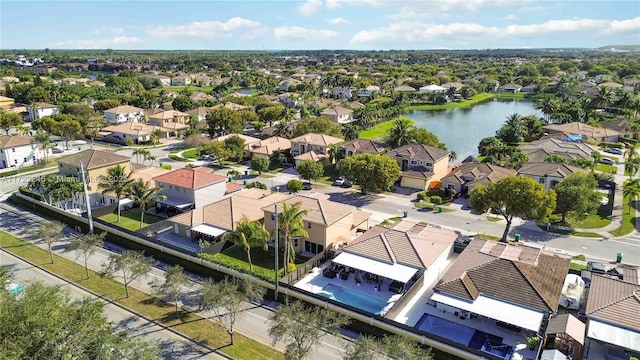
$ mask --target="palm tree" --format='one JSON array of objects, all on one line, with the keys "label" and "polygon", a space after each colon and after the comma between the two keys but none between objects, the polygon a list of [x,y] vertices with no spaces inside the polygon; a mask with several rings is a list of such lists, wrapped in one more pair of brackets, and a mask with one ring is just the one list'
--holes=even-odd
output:
[{"label": "palm tree", "polygon": [[302,205],[300,201],[289,206],[284,202],[282,210],[278,215],[278,225],[279,231],[284,240],[284,268],[285,276],[288,272],[288,263],[295,261],[295,251],[294,244],[292,240],[293,237],[309,237],[308,233],[304,228],[303,218],[308,214],[308,210],[299,210]]},{"label": "palm tree", "polygon": [[404,118],[400,118],[393,121],[393,126],[389,133],[389,137],[387,142],[390,146],[394,148],[409,144],[411,142],[410,135],[410,131],[413,127],[409,119]]},{"label": "palm tree", "polygon": [[98,188],[103,189],[102,194],[112,193],[116,195],[117,199],[117,222],[119,222],[121,213],[120,204],[121,197],[126,193],[132,181],[130,178],[131,174],[126,174],[125,168],[121,165],[116,165],[116,166],[109,168],[107,174],[98,185]]},{"label": "palm tree", "polygon": [[337,166],[338,161],[341,159],[342,149],[340,144],[333,144],[328,147],[327,148],[327,154],[329,157],[329,162],[333,164],[334,160]]},{"label": "palm tree", "polygon": [[144,159],[150,154],[149,150],[142,148],[136,148],[132,153],[133,156],[135,156],[136,160],[137,163],[141,163],[140,160],[141,158]]},{"label": "palm tree", "polygon": [[596,97],[595,102],[600,108],[605,108],[614,102],[614,94],[611,88],[609,87],[604,86],[599,88],[598,93]]},{"label": "palm tree", "polygon": [[265,251],[268,250],[268,243],[270,235],[269,233],[261,223],[254,221],[249,221],[245,215],[243,215],[240,221],[236,223],[235,231],[231,232],[227,232],[222,235],[222,240],[232,242],[237,246],[241,246],[245,249],[251,272],[253,272],[252,262],[250,253],[251,247],[261,246]]},{"label": "palm tree", "polygon": [[144,156],[144,158],[143,163],[147,161],[149,161],[152,166],[157,159],[157,157],[153,155],[149,154],[148,154]]},{"label": "palm tree", "polygon": [[630,144],[630,145],[624,157],[626,161],[628,161],[634,158],[637,158],[639,154],[638,153],[638,146],[634,144]]},{"label": "palm tree", "polygon": [[41,147],[44,153],[45,159],[45,163],[48,163],[48,149],[50,144],[51,136],[50,134],[42,131],[38,131],[36,134],[35,139],[42,144]]},{"label": "palm tree", "polygon": [[625,165],[625,172],[629,174],[629,179],[633,178],[637,174],[640,169],[640,157],[636,157],[626,160]]},{"label": "palm tree", "polygon": [[126,195],[132,200],[138,203],[140,208],[140,228],[142,228],[144,223],[144,214],[147,207],[150,202],[167,198],[163,195],[159,195],[160,188],[150,188],[150,183],[139,179],[135,181],[130,183],[126,190]]},{"label": "palm tree", "polygon": [[623,187],[623,197],[627,197],[629,202],[628,204],[629,208],[628,209],[628,213],[630,213],[632,205],[634,200],[640,197],[640,179],[636,178],[637,179],[630,179],[624,182]]},{"label": "palm tree", "polygon": [[161,138],[165,135],[164,134],[160,129],[157,129],[153,131],[150,136],[150,139],[154,145],[157,145],[160,139]]},{"label": "palm tree", "polygon": [[348,141],[353,140],[358,138],[360,133],[360,129],[358,125],[353,123],[349,124],[347,124],[343,127],[342,132],[343,136],[344,136],[346,141]]}]

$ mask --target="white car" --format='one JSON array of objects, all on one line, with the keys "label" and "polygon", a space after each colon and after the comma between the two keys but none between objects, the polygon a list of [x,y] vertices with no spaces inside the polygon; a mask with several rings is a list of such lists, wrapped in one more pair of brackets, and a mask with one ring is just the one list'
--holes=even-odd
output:
[{"label": "white car", "polygon": [[333,185],[338,186],[342,186],[346,180],[344,177],[339,177],[334,181]]}]

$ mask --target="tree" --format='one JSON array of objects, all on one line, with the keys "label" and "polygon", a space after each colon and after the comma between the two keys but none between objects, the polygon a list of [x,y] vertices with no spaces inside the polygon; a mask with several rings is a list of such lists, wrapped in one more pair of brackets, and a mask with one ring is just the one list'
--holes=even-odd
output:
[{"label": "tree", "polygon": [[92,146],[93,146],[95,138],[97,137],[99,133],[101,128],[105,127],[107,125],[107,121],[103,117],[96,113],[92,113],[92,115],[88,118],[84,127],[84,134],[90,138]]},{"label": "tree", "polygon": [[486,137],[481,140],[478,146],[478,152],[480,156],[485,156],[489,155],[490,150],[494,148],[502,147],[506,146],[505,145],[502,141],[495,137]]},{"label": "tree", "polygon": [[255,188],[266,190],[267,189],[267,185],[261,182],[257,181],[253,181],[246,184],[245,187],[246,189]]},{"label": "tree", "polygon": [[48,163],[48,159],[49,147],[51,139],[51,135],[48,133],[42,131],[38,131],[35,136],[36,141],[37,141],[41,144],[41,148],[44,153],[45,159],[45,163]]},{"label": "tree", "polygon": [[145,182],[141,179],[137,179],[137,180],[130,183],[125,191],[125,193],[130,199],[139,204],[140,212],[140,230],[143,226],[144,222],[144,214],[146,210],[149,203],[166,198],[164,195],[158,195],[161,189],[156,187],[151,189],[149,181]]},{"label": "tree", "polygon": [[630,213],[633,205],[633,201],[640,198],[640,179],[636,178],[637,179],[630,179],[626,180],[623,184],[623,197],[626,197],[628,200],[628,213]]},{"label": "tree", "polygon": [[121,105],[122,104],[119,100],[115,99],[104,99],[106,100],[101,100],[94,103],[94,110],[99,112],[103,112],[106,110],[114,108]]},{"label": "tree", "polygon": [[406,145],[411,143],[411,136],[410,132],[413,128],[412,121],[407,118],[402,117],[397,119],[393,121],[393,126],[389,132],[388,138],[386,142],[393,148],[395,148]]},{"label": "tree", "polygon": [[469,205],[475,210],[482,213],[490,209],[497,212],[504,217],[507,223],[501,239],[502,242],[506,242],[507,236],[514,216],[522,216],[533,219],[537,221],[543,221],[547,219],[551,213],[556,207],[556,193],[552,190],[546,191],[543,185],[528,177],[514,176],[509,176],[495,182],[489,183],[487,187],[480,185],[473,189],[470,193]]},{"label": "tree", "polygon": [[172,107],[177,110],[180,111],[184,112],[192,109],[193,107],[193,101],[188,96],[182,95],[178,95],[172,102]]},{"label": "tree", "polygon": [[364,153],[366,154],[358,154],[343,159],[338,166],[338,170],[340,175],[353,180],[355,184],[360,185],[363,194],[369,191],[384,191],[389,189],[397,180],[400,177],[401,171],[400,167],[394,159],[390,157]]},{"label": "tree", "polygon": [[238,111],[236,111],[223,107],[211,110],[206,117],[206,119],[208,126],[208,131],[211,137],[216,137],[231,133],[241,133],[244,125],[244,122]]},{"label": "tree", "polygon": [[56,126],[57,130],[56,132],[61,136],[65,143],[65,147],[69,150],[69,141],[74,139],[82,133],[82,126],[78,121],[74,120],[66,120],[61,122]]},{"label": "tree", "polygon": [[346,349],[343,360],[381,360],[385,359],[404,360],[430,360],[434,358],[430,348],[425,348],[421,346],[416,342],[406,337],[400,336],[384,336],[380,341],[364,334],[357,340],[351,343]]},{"label": "tree", "polygon": [[348,141],[353,140],[359,138],[360,132],[360,128],[357,124],[353,123],[343,125],[342,134],[346,140],[344,141]]},{"label": "tree", "polygon": [[53,263],[54,261],[52,250],[52,245],[60,240],[64,234],[63,235],[64,224],[58,221],[46,221],[41,223],[36,229],[34,235],[39,238],[46,243],[50,257],[50,262]]},{"label": "tree", "polygon": [[213,156],[217,159],[221,167],[222,165],[222,160],[228,158],[232,156],[231,152],[226,147],[224,142],[218,141],[211,141],[202,147],[200,151],[201,154],[205,154]]},{"label": "tree", "polygon": [[0,128],[6,132],[6,135],[9,135],[9,132],[12,128],[22,124],[22,120],[19,114],[15,113],[8,113],[1,109],[0,110]]},{"label": "tree", "polygon": [[238,162],[242,161],[244,155],[245,143],[244,139],[243,139],[238,136],[232,136],[225,139],[224,142],[225,147],[231,155],[230,157],[234,159]]},{"label": "tree", "polygon": [[308,214],[308,210],[301,210],[302,202],[298,202],[291,205],[283,203],[281,212],[278,215],[278,227],[280,236],[284,239],[284,258],[285,264],[283,264],[285,275],[288,273],[289,263],[293,263],[295,260],[295,251],[294,244],[292,240],[293,237],[301,237],[308,238],[308,233],[304,228],[303,219]]},{"label": "tree", "polygon": [[231,242],[235,245],[243,248],[247,254],[247,258],[251,273],[253,269],[251,257],[251,247],[261,247],[264,251],[268,251],[268,243],[270,235],[269,233],[261,223],[254,221],[249,221],[245,215],[243,215],[240,221],[235,224],[235,230],[231,232],[227,232],[222,235],[222,240]]},{"label": "tree", "polygon": [[279,104],[272,104],[274,105],[260,107],[257,111],[257,114],[260,121],[269,126],[273,126],[273,123],[284,118],[287,111],[283,105]]},{"label": "tree", "polygon": [[296,193],[303,189],[303,185],[302,181],[295,179],[290,179],[286,184],[286,188],[289,193]]},{"label": "tree", "polygon": [[550,163],[565,164],[567,163],[567,159],[561,155],[553,154],[551,155],[550,155],[544,159],[544,162]]},{"label": "tree", "polygon": [[251,165],[251,169],[260,173],[258,174],[262,174],[262,172],[268,172],[270,166],[270,162],[269,159],[259,157],[256,157],[252,158],[250,163]]},{"label": "tree", "polygon": [[438,137],[434,134],[423,128],[411,127],[408,132],[408,136],[410,140],[410,143],[416,143],[434,147],[446,150],[446,145],[440,141]]},{"label": "tree", "polygon": [[109,261],[105,266],[104,273],[109,276],[113,276],[116,272],[120,273],[123,279],[125,289],[126,297],[129,298],[129,285],[137,279],[144,276],[150,272],[153,266],[153,260],[139,252],[131,250],[127,250],[121,253],[114,253],[109,256]]},{"label": "tree", "polygon": [[507,144],[516,144],[522,142],[526,133],[526,129],[522,120],[522,118],[519,114],[515,113],[510,115],[500,129],[496,133],[496,138],[497,138]]},{"label": "tree", "polygon": [[10,296],[4,286],[0,287],[0,302],[3,306],[0,314],[0,353],[4,359],[84,359],[105,360],[122,359],[159,360],[159,349],[154,345],[141,339],[139,335],[117,330],[104,315],[104,302],[86,298],[73,301],[66,290],[59,286],[48,286],[38,281],[24,287],[19,296]]},{"label": "tree", "polygon": [[229,278],[225,277],[222,281],[216,283],[210,280],[203,283],[203,287],[199,301],[199,308],[203,310],[208,310],[213,311],[220,325],[227,330],[230,336],[231,345],[234,345],[234,325],[244,309],[244,301],[251,300],[264,297],[264,288],[257,286],[248,280],[240,280],[236,278]]},{"label": "tree", "polygon": [[103,189],[102,194],[113,193],[117,198],[117,222],[119,222],[121,213],[120,204],[120,200],[127,191],[132,180],[130,178],[131,174],[126,174],[124,166],[118,164],[115,166],[108,169],[106,177],[103,177],[98,184],[98,189]]},{"label": "tree", "polygon": [[635,158],[630,158],[626,160],[625,165],[625,172],[629,175],[629,179],[631,179],[636,176],[637,176],[638,171],[640,170],[640,157],[633,157]]},{"label": "tree", "polygon": [[342,157],[342,148],[340,144],[332,144],[327,147],[327,154],[329,157],[329,162],[334,163],[335,161],[336,165]]},{"label": "tree", "polygon": [[287,304],[279,306],[270,317],[270,324],[268,332],[274,343],[278,341],[282,341],[286,342],[285,360],[298,360],[306,358],[312,347],[317,345],[320,341],[321,337],[327,332],[331,333],[335,332],[342,326],[346,325],[349,321],[345,316],[323,308],[312,306],[314,307],[306,308],[301,301],[293,301]]},{"label": "tree", "polygon": [[297,124],[293,133],[293,137],[301,136],[310,133],[319,133],[328,135],[336,137],[340,137],[342,131],[341,126],[325,118],[320,117],[314,118],[305,119],[301,121]]},{"label": "tree", "polygon": [[164,282],[151,284],[153,295],[164,300],[173,302],[175,306],[176,316],[179,312],[178,303],[181,296],[186,293],[187,289],[190,284],[190,280],[180,265],[170,266],[165,269],[165,277]]},{"label": "tree", "polygon": [[103,232],[99,234],[84,234],[73,239],[72,240],[67,247],[69,250],[73,250],[77,251],[76,258],[83,256],[84,260],[84,265],[87,279],[89,279],[90,275],[88,268],[88,261],[89,257],[94,254],[98,247],[102,246],[104,239],[107,233]]},{"label": "tree", "polygon": [[165,133],[161,130],[159,129],[157,129],[153,131],[150,136],[150,139],[154,145],[157,145],[158,144],[160,139],[164,137],[165,137]]},{"label": "tree", "polygon": [[133,150],[132,155],[135,156],[136,160],[137,163],[141,163],[141,159],[145,160],[144,159],[148,156],[151,155],[150,151],[146,149],[142,148],[137,148]]},{"label": "tree", "polygon": [[583,218],[584,214],[593,213],[599,207],[602,196],[596,189],[598,183],[592,174],[582,173],[574,173],[567,177],[554,188],[557,195],[557,200],[556,211],[562,215],[561,221],[565,223],[567,215],[570,211],[574,214],[576,218]]},{"label": "tree", "polygon": [[302,178],[306,180],[314,180],[320,178],[324,173],[324,169],[322,163],[311,160],[305,160],[298,163],[295,168]]}]

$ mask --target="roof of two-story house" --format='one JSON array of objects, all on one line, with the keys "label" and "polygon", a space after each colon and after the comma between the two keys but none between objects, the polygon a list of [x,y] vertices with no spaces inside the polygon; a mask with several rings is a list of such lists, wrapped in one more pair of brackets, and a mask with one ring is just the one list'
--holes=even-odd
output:
[{"label": "roof of two-story house", "polygon": [[593,160],[591,153],[594,151],[599,151],[597,147],[583,143],[577,142],[564,141],[550,137],[546,137],[542,139],[518,146],[528,157],[528,162],[543,162],[548,157],[552,155],[558,155],[568,160],[581,159]]},{"label": "roof of two-story house", "polygon": [[578,122],[570,122],[572,123],[558,124],[552,124],[543,126],[543,130],[548,133],[561,133],[567,135],[581,135],[585,137],[605,141],[617,141],[620,134],[618,131],[605,128],[600,128]]},{"label": "roof of two-story house", "polygon": [[334,122],[343,124],[348,123],[353,121],[353,110],[337,105],[338,106],[333,106],[326,109],[320,112],[320,116],[330,120]]},{"label": "roof of two-story house", "polygon": [[322,161],[328,158],[327,154],[327,147],[343,142],[343,140],[329,135],[317,133],[310,133],[291,139],[291,152],[296,162],[308,160],[316,161]]},{"label": "roof of two-story house", "polygon": [[499,180],[508,176],[515,175],[516,171],[495,164],[472,162],[467,163],[463,163],[441,179],[443,188],[455,189],[458,192],[464,192],[469,191],[479,185],[487,186],[488,184]]},{"label": "roof of two-story house", "polygon": [[341,147],[345,150],[345,155],[349,156],[351,155],[363,153],[378,154],[384,153],[388,149],[388,145],[384,143],[375,141],[370,139],[354,139],[341,144]]},{"label": "roof of two-story house", "polygon": [[544,162],[540,163],[526,163],[518,169],[517,175],[522,176],[527,176],[535,178],[553,178],[562,180],[574,173],[582,173],[587,172],[587,170],[577,167],[565,164],[555,163]]},{"label": "roof of two-story house", "polygon": [[249,150],[253,157],[254,156],[269,158],[275,151],[283,151],[291,149],[291,141],[285,138],[277,136],[273,136],[268,138],[249,145]]},{"label": "roof of two-story house", "polygon": [[401,186],[406,187],[427,190],[432,182],[438,182],[447,174],[447,170],[450,152],[445,150],[426,145],[413,143],[405,145],[389,151],[385,155],[391,157],[397,161],[400,166],[402,171],[401,182]]},{"label": "roof of two-story house", "polygon": [[[77,153],[63,157],[57,160],[61,171],[64,165],[68,165],[79,168],[81,161],[85,170],[92,170],[119,164],[130,164],[130,157],[124,156],[109,151],[90,149],[88,149]],[[69,175],[76,175],[75,173]]]},{"label": "roof of two-story house", "polygon": [[128,105],[122,105],[110,109],[104,110],[104,114],[110,113],[108,114],[113,114],[117,115],[135,113],[139,113],[143,112],[143,109]]}]

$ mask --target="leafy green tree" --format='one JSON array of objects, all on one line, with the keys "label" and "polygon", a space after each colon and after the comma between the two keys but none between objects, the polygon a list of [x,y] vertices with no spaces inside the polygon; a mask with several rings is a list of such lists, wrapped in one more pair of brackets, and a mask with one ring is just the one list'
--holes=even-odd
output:
[{"label": "leafy green tree", "polygon": [[278,215],[278,227],[280,236],[284,239],[284,260],[287,262],[284,264],[285,276],[288,272],[289,264],[295,262],[295,251],[294,244],[292,240],[293,237],[301,237],[308,238],[308,232],[305,230],[303,222],[304,217],[308,214],[308,210],[301,210],[302,202],[298,202],[291,205],[283,203],[281,212]]},{"label": "leafy green tree", "polygon": [[125,191],[125,195],[129,197],[133,201],[138,203],[140,210],[140,230],[143,226],[144,222],[144,214],[149,204],[149,203],[164,199],[167,197],[159,194],[161,189],[156,187],[152,188],[149,181],[145,182],[141,179],[137,179],[129,184]]},{"label": "leafy green tree", "polygon": [[211,137],[215,137],[233,133],[242,133],[244,122],[238,111],[235,111],[224,107],[222,108],[217,108],[210,111],[206,118],[208,126],[208,131]]},{"label": "leafy green tree", "polygon": [[286,114],[286,109],[283,105],[279,104],[272,104],[274,105],[258,108],[257,115],[261,122],[262,122],[268,126],[272,126],[274,122],[278,121],[284,118]]},{"label": "leafy green tree", "polygon": [[175,306],[176,316],[179,312],[178,304],[181,296],[187,292],[190,284],[190,280],[180,265],[173,265],[175,266],[170,266],[165,269],[165,277],[163,282],[151,284],[152,292],[155,296],[166,301],[173,302]]},{"label": "leafy green tree", "polygon": [[634,179],[630,179],[626,180],[623,184],[623,197],[627,198],[629,202],[628,205],[628,213],[630,213],[634,200],[640,199],[640,179],[636,178]]},{"label": "leafy green tree", "polygon": [[160,139],[164,137],[165,137],[165,133],[161,130],[159,129],[157,129],[153,131],[150,136],[150,139],[154,145],[157,145],[158,144]]},{"label": "leafy green tree", "polygon": [[293,137],[301,136],[310,133],[319,133],[332,136],[339,137],[341,136],[342,130],[340,125],[335,123],[330,120],[320,117],[314,118],[305,119],[301,121],[297,124],[293,133]]},{"label": "leafy green tree", "polygon": [[82,299],[74,302],[63,287],[55,286],[47,286],[38,282],[26,286],[22,291],[20,296],[10,296],[4,286],[0,287],[0,353],[4,359],[84,359],[105,360],[122,359],[159,360],[159,349],[150,343],[142,340],[137,335],[118,331],[108,320],[103,312],[104,303],[91,299]]},{"label": "leafy green tree", "polygon": [[500,129],[496,133],[496,138],[497,138],[507,144],[516,144],[522,142],[527,132],[522,118],[519,114],[515,113],[507,117],[507,119]]},{"label": "leafy green tree", "polygon": [[136,158],[136,162],[141,164],[141,160],[145,158],[149,155],[151,155],[150,151],[146,149],[142,148],[137,148],[133,150],[132,155]]},{"label": "leafy green tree", "polygon": [[200,151],[201,154],[206,154],[211,156],[215,156],[221,166],[222,166],[222,160],[228,158],[232,156],[231,152],[226,148],[224,142],[216,141],[212,141],[203,146]]},{"label": "leafy green tree", "polygon": [[10,128],[16,127],[22,124],[22,121],[20,115],[16,113],[8,113],[0,109],[0,128],[6,132],[6,135],[9,135]]},{"label": "leafy green tree", "polygon": [[557,195],[556,207],[555,211],[561,214],[563,224],[566,220],[567,214],[571,212],[577,219],[584,218],[585,214],[593,213],[599,207],[602,196],[596,189],[597,185],[597,181],[592,174],[582,173],[574,173],[566,178],[555,187],[555,191]]},{"label": "leafy green tree", "polygon": [[45,242],[50,256],[50,262],[53,263],[54,261],[52,250],[52,245],[60,240],[64,234],[63,235],[64,224],[58,221],[44,221],[37,227],[34,233],[35,236]]},{"label": "leafy green tree", "polygon": [[107,233],[103,232],[99,234],[83,234],[73,239],[72,240],[67,247],[69,250],[73,250],[77,251],[76,258],[82,256],[84,261],[84,265],[87,279],[89,279],[90,275],[88,268],[88,260],[95,252],[98,248],[102,246],[105,237]]},{"label": "leafy green tree", "polygon": [[303,186],[303,185],[302,181],[295,179],[290,179],[286,184],[286,188],[288,192],[292,193],[296,193],[302,190]]},{"label": "leafy green tree", "polygon": [[144,276],[150,272],[153,267],[153,260],[139,252],[131,250],[127,250],[121,253],[114,253],[109,256],[109,261],[105,264],[104,273],[109,276],[113,276],[115,273],[119,273],[122,277],[125,289],[126,297],[129,298],[129,285],[135,280]]},{"label": "leafy green tree", "polygon": [[635,158],[630,158],[626,160],[625,165],[625,172],[629,175],[629,179],[633,179],[632,178],[637,176],[637,174],[640,169],[640,157],[633,157]]},{"label": "leafy green tree", "polygon": [[126,170],[123,166],[119,164],[108,169],[106,176],[102,178],[98,184],[98,189],[103,189],[102,194],[106,194],[113,193],[117,198],[117,222],[119,222],[121,213],[120,204],[120,200],[127,192],[132,181],[130,178],[131,174],[126,174]]},{"label": "leafy green tree", "polygon": [[192,100],[188,96],[182,95],[178,95],[172,102],[172,107],[177,110],[180,111],[184,112],[192,109],[194,105]]},{"label": "leafy green tree", "polygon": [[327,147],[327,154],[329,157],[329,161],[332,163],[336,162],[336,164],[341,160],[342,156],[342,148],[340,144],[332,144]]},{"label": "leafy green tree", "polygon": [[561,156],[561,155],[554,154],[549,156],[544,159],[544,162],[550,163],[565,164],[567,163],[567,159]]},{"label": "leafy green tree", "polygon": [[246,189],[255,188],[266,190],[267,189],[267,185],[261,182],[257,181],[253,181],[246,184],[245,187]]},{"label": "leafy green tree", "polygon": [[379,340],[369,336],[365,335],[351,343],[346,349],[343,360],[381,360],[385,359],[404,360],[430,360],[434,358],[430,348],[426,348],[421,346],[416,342],[406,337],[400,336],[386,336]]},{"label": "leafy green tree", "polygon": [[350,321],[345,316],[323,308],[317,307],[306,308],[301,301],[293,301],[287,304],[279,306],[270,318],[270,324],[268,332],[274,343],[278,341],[282,341],[286,342],[285,360],[298,360],[306,358],[313,347],[317,345],[325,332],[334,333],[342,326],[346,325]]},{"label": "leafy green tree", "polygon": [[231,242],[235,245],[243,248],[247,255],[250,271],[253,272],[253,267],[251,257],[251,247],[261,247],[264,251],[268,251],[268,243],[270,235],[269,233],[261,223],[254,221],[249,221],[244,214],[240,221],[235,224],[235,230],[231,232],[227,232],[222,235],[222,240]]},{"label": "leafy green tree", "polygon": [[120,101],[116,99],[104,99],[106,100],[101,100],[94,103],[94,110],[97,111],[102,112],[106,110],[114,108],[121,105]]},{"label": "leafy green tree", "polygon": [[495,137],[486,137],[481,140],[478,146],[478,152],[480,156],[488,156],[489,154],[490,149],[501,147],[504,147],[505,145],[501,140]]},{"label": "leafy green tree", "polygon": [[225,139],[224,142],[225,148],[231,153],[231,158],[236,160],[236,162],[241,162],[244,155],[245,143],[244,139],[243,139],[238,136],[232,136]]},{"label": "leafy green tree", "polygon": [[41,144],[41,148],[44,153],[45,161],[45,163],[48,163],[48,159],[49,149],[51,141],[51,135],[48,133],[42,131],[38,131],[35,136],[35,140],[39,142]]},{"label": "leafy green tree", "polygon": [[87,118],[86,122],[83,128],[83,133],[90,138],[92,146],[93,146],[95,138],[97,137],[99,133],[101,128],[107,126],[107,120],[100,115],[92,112]]},{"label": "leafy green tree", "polygon": [[259,157],[256,157],[252,158],[250,163],[251,165],[251,169],[260,173],[258,174],[262,174],[262,172],[267,172],[269,171],[270,163],[269,159]]},{"label": "leafy green tree", "polygon": [[311,160],[305,160],[298,163],[295,168],[302,178],[306,180],[314,180],[320,178],[324,173],[324,169],[322,163]]},{"label": "leafy green tree", "polygon": [[393,184],[397,181],[401,173],[400,167],[395,160],[390,157],[364,153],[366,154],[358,154],[345,158],[339,163],[338,168],[340,175],[353,180],[355,184],[360,185],[363,194],[369,191],[385,191],[390,189]]},{"label": "leafy green tree", "polygon": [[407,118],[402,117],[397,119],[393,121],[393,126],[390,131],[386,142],[392,147],[395,148],[409,144],[412,140],[411,136],[411,132],[414,127],[411,120]]},{"label": "leafy green tree", "polygon": [[82,133],[82,126],[78,121],[74,120],[66,120],[59,123],[56,128],[57,130],[57,134],[61,136],[65,143],[65,147],[69,150],[69,141],[73,140]]},{"label": "leafy green tree", "polygon": [[500,241],[505,242],[514,216],[521,216],[533,219],[537,221],[543,221],[547,219],[551,213],[556,207],[556,193],[552,190],[546,191],[543,185],[528,177],[514,176],[509,176],[495,182],[489,183],[487,187],[480,185],[473,189],[470,193],[469,205],[476,211],[483,213],[490,209],[499,213],[506,221],[506,226]]}]

